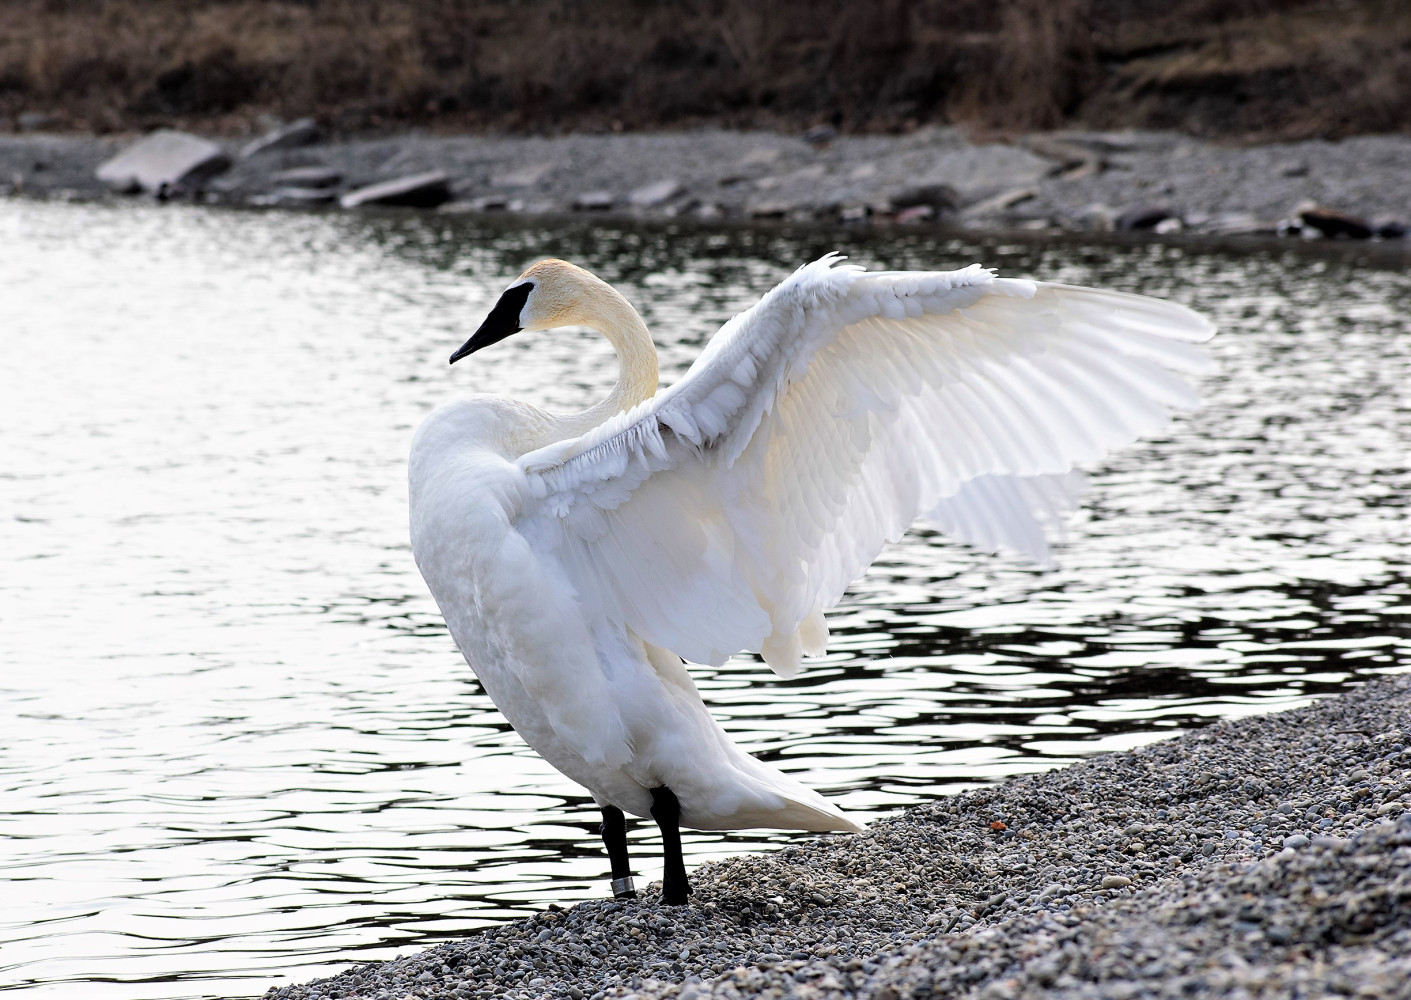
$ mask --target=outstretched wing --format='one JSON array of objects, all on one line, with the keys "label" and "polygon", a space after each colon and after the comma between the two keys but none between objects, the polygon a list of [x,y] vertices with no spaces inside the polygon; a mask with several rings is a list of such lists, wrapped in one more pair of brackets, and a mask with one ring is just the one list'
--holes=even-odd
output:
[{"label": "outstretched wing", "polygon": [[804,654],[822,653],[827,636],[822,616],[882,550],[923,514],[959,539],[992,551],[1006,546],[1043,561],[1049,534],[1082,492],[1078,467],[1165,425],[1173,411],[1199,402],[1184,373],[1203,370],[1211,325],[1185,307],[1144,297],[997,277],[979,265],[953,272],[867,272],[831,256],[803,267],[722,329],[679,383],[586,434],[521,457],[534,498],[521,514],[520,528],[533,544],[554,550],[587,604],[651,642],[696,662],[718,664],[739,650],[760,652],[775,671],[789,677]]}]

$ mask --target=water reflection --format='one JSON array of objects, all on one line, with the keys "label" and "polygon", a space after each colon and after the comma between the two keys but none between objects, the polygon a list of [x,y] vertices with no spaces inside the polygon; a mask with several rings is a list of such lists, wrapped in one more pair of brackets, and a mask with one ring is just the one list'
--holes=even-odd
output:
[{"label": "water reflection", "polygon": [[[571,409],[607,390],[611,352],[589,333],[523,334],[454,371],[444,365],[510,277],[537,256],[561,255],[591,266],[638,303],[660,342],[666,382],[680,375],[712,331],[800,262],[843,245],[839,234],[548,224],[518,228],[443,217],[255,214],[0,202],[1,334],[12,362],[0,371],[7,421],[0,437],[0,614],[3,618],[0,852],[0,984],[58,997],[241,996],[360,957],[382,957],[548,904],[601,895],[604,870],[591,801],[520,745],[462,666],[411,564],[405,537],[404,452],[417,419],[452,391],[488,389]],[[1411,662],[1407,506],[1411,499],[1411,339],[1405,334],[1411,283],[1405,273],[1277,252],[1242,255],[1166,246],[1107,247],[891,234],[845,237],[854,260],[880,266],[951,267],[982,259],[1007,271],[1170,296],[1212,314],[1223,329],[1204,411],[1101,469],[1056,571],[1042,574],[917,532],[889,551],[834,615],[835,650],[798,680],[773,682],[749,661],[698,674],[702,691],[736,739],[861,813],[881,813],[952,789],[1148,741],[1206,719],[1288,706]],[[788,840],[789,834],[689,835],[691,862]],[[650,830],[636,830],[643,876],[658,876]]]}]

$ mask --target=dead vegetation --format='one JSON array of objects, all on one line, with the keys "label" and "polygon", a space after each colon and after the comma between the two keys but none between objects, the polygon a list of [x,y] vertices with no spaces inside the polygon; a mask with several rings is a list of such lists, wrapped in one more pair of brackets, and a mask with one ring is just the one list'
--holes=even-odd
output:
[{"label": "dead vegetation", "polygon": [[311,113],[344,133],[400,126],[524,130],[680,127],[703,123],[789,128],[829,123],[847,131],[896,131],[927,123],[962,123],[984,131],[1067,126],[1180,128],[1200,135],[1262,139],[1411,130],[1411,5],[1401,0],[609,0],[9,0],[0,6],[0,126],[26,112],[44,114],[61,127],[107,132],[177,124],[219,132],[247,131],[260,113],[289,118]]}]

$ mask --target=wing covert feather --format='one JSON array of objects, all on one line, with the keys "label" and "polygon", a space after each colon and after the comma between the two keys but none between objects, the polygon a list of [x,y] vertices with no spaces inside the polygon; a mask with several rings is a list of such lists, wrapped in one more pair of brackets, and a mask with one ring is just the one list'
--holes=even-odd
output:
[{"label": "wing covert feather", "polygon": [[1188,377],[1209,363],[1201,346],[1214,329],[1196,314],[1169,301],[998,277],[978,265],[954,272],[866,272],[830,256],[800,269],[716,334],[680,382],[586,434],[520,458],[534,497],[521,514],[522,527],[555,551],[586,602],[651,642],[692,661],[718,664],[739,650],[759,651],[778,673],[796,672],[804,648],[817,653],[827,636],[822,616],[882,550],[921,515],[950,535],[986,550],[1013,549],[1041,563],[1083,488],[1078,467],[1165,425],[1174,411],[1198,405]]}]

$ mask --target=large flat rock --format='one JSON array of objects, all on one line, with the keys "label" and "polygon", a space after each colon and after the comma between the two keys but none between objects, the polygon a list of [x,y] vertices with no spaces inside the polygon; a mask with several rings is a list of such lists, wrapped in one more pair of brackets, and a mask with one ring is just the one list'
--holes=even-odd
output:
[{"label": "large flat rock", "polygon": [[431,171],[399,178],[360,188],[344,195],[339,201],[343,208],[353,208],[369,205],[397,206],[434,208],[450,200],[452,196],[446,174],[440,171]]},{"label": "large flat rock", "polygon": [[156,193],[178,187],[199,188],[204,182],[228,169],[231,161],[218,144],[205,139],[170,129],[160,129],[142,138],[99,166],[95,172],[98,179],[113,189],[127,192],[144,191]]}]

